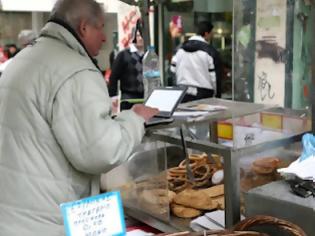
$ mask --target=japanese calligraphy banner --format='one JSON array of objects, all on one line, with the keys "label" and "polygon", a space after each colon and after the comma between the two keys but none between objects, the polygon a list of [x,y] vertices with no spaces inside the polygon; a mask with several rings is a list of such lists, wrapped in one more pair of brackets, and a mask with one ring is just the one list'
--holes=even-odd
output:
[{"label": "japanese calligraphy banner", "polygon": [[132,38],[132,30],[136,25],[137,21],[140,17],[140,12],[138,7],[132,6],[128,6],[124,12],[124,15],[123,13],[118,15],[118,24],[119,34],[119,48],[122,49],[128,47],[131,42]]},{"label": "japanese calligraphy banner", "polygon": [[286,37],[286,20],[287,0],[257,0],[256,19],[256,44],[255,67],[254,98],[255,103],[274,104],[284,106],[285,96],[285,59]]}]

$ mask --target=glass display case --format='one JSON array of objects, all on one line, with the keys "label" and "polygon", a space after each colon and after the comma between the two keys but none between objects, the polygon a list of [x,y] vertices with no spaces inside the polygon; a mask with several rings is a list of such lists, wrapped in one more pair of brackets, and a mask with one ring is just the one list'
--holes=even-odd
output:
[{"label": "glass display case", "polygon": [[[299,156],[299,142],[303,133],[310,130],[310,120],[307,110],[294,110],[266,105],[231,101],[212,98],[181,104],[175,115],[175,122],[169,125],[153,127],[147,131],[147,137],[154,143],[144,143],[141,151],[136,151],[127,163],[115,169],[110,173],[108,178],[113,185],[112,179],[123,179],[123,183],[117,184],[110,189],[121,189],[124,204],[128,214],[149,224],[165,232],[189,229],[190,220],[175,217],[173,205],[169,205],[169,190],[174,190],[170,176],[174,168],[181,167],[178,172],[185,171],[187,186],[179,191],[174,191],[178,195],[184,190],[189,189],[207,191],[214,187],[218,188],[222,187],[224,197],[220,204],[216,202],[217,196],[211,196],[211,201],[217,207],[201,209],[201,213],[216,209],[225,209],[225,226],[230,227],[237,222],[244,211],[242,193],[254,187],[277,180],[276,168],[286,166]],[[205,181],[205,185],[197,186],[193,184],[189,176],[189,171],[183,163],[188,157],[190,165],[196,155],[205,157],[206,166],[197,177],[193,166],[189,166],[193,174],[193,180],[199,180],[208,169],[212,170]],[[224,185],[220,185],[220,181],[213,181],[212,177],[221,168],[224,172]],[[182,140],[181,129],[184,135]],[[188,155],[185,155],[185,149]]]}]

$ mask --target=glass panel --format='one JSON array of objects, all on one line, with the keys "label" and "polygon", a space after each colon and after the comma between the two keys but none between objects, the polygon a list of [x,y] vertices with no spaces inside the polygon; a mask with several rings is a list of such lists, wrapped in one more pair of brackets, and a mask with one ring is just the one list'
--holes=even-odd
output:
[{"label": "glass panel", "polygon": [[169,205],[169,198],[167,176],[166,170],[169,166],[173,166],[175,161],[176,163],[181,161],[182,156],[176,147],[168,146],[164,143],[156,142],[145,142],[137,148],[129,160],[106,174],[107,189],[111,191],[116,190],[120,190],[124,206],[130,209],[135,209],[156,217],[164,221],[168,221],[170,216]]},{"label": "glass panel", "polygon": [[307,132],[311,129],[311,121],[309,117],[309,111],[305,109],[303,110],[295,110],[276,107],[278,108],[271,108],[255,112],[249,115],[233,116],[236,118],[226,119],[220,119],[218,122],[218,133],[219,143],[228,146],[233,147],[233,149],[239,149],[248,147],[273,141],[291,137],[291,136]]}]

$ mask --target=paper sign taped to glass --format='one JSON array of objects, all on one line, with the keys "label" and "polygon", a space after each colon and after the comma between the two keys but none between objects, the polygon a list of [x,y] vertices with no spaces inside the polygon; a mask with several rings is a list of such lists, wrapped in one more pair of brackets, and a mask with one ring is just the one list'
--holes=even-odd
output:
[{"label": "paper sign taped to glass", "polygon": [[120,194],[119,192],[111,192],[107,193],[98,195],[72,202],[64,203],[60,205],[64,221],[66,236],[94,236],[117,235],[115,236],[125,235],[126,230],[123,211]]}]

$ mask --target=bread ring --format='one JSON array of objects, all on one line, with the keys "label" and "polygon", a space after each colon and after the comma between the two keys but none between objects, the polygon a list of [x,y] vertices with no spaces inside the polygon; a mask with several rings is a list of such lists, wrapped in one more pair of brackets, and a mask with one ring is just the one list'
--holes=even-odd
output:
[{"label": "bread ring", "polygon": [[186,179],[178,178],[173,178],[168,181],[169,185],[169,189],[175,192],[178,192],[183,190],[187,187],[187,183]]},{"label": "bread ring", "polygon": [[167,178],[168,179],[178,178],[182,178],[186,179],[186,173],[182,173],[184,174],[180,173],[176,174],[177,173],[168,173]]},{"label": "bread ring", "polygon": [[186,169],[184,168],[178,167],[175,167],[168,169],[168,172],[174,174],[186,174]]},{"label": "bread ring", "polygon": [[189,159],[194,161],[200,164],[205,163],[206,163],[208,159],[207,155],[203,154],[200,155],[196,154],[190,154],[189,157]]},{"label": "bread ring", "polygon": [[208,178],[207,178],[202,181],[196,181],[193,183],[193,187],[201,187],[209,184],[210,182],[209,176]]},{"label": "bread ring", "polygon": [[[192,169],[193,168],[198,164],[198,161],[191,159],[189,159],[189,165]],[[186,159],[182,161],[181,161],[179,165],[179,168],[186,168]]]},{"label": "bread ring", "polygon": [[211,164],[209,165],[210,167],[210,175],[212,176],[218,169],[216,165],[215,164]]},{"label": "bread ring", "polygon": [[210,166],[208,165],[201,165],[197,166],[193,171],[194,177],[194,179],[196,182],[203,181],[208,178],[209,178],[211,173],[210,172]]}]

